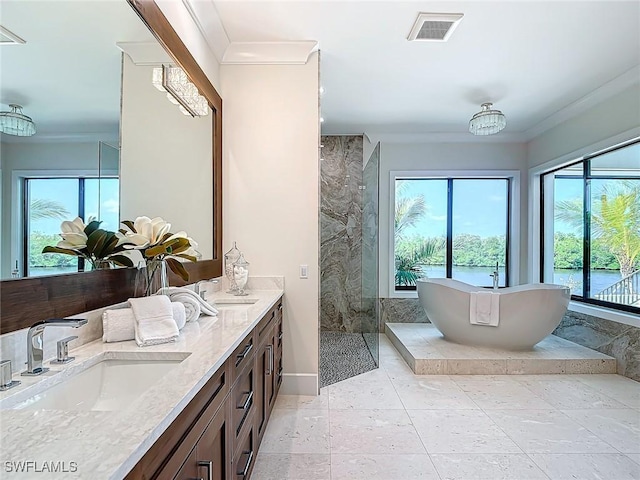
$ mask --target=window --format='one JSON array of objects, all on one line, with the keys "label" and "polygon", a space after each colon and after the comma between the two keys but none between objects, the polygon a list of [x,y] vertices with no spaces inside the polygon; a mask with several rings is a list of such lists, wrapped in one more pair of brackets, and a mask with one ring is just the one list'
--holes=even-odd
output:
[{"label": "window", "polygon": [[60,239],[60,223],[65,220],[73,220],[78,215],[86,221],[91,217],[102,220],[101,227],[113,231],[119,227],[119,178],[25,178],[25,229],[23,250],[27,276],[39,276],[84,271],[85,265],[76,257],[60,254],[42,254],[42,249],[48,245],[56,245]]},{"label": "window", "polygon": [[634,312],[640,312],[640,141],[620,146],[588,157],[541,175],[541,278],[543,282],[562,284],[570,287],[573,299]]},{"label": "window", "polygon": [[423,276],[452,278],[478,286],[492,286],[490,275],[498,264],[499,286],[507,286],[509,282],[509,249],[511,178],[472,178],[454,177],[440,178],[397,176],[395,180],[395,206],[393,251],[395,272],[395,291],[415,290],[417,279]]}]

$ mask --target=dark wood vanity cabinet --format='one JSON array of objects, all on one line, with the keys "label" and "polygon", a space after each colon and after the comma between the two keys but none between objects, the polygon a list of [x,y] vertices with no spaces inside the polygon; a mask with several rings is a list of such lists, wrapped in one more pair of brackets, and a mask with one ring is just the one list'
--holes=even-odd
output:
[{"label": "dark wood vanity cabinet", "polygon": [[281,297],[253,330],[244,338],[222,366],[197,394],[127,476],[126,480],[166,479],[171,480],[249,480],[261,441],[282,380],[282,332],[283,306]]}]

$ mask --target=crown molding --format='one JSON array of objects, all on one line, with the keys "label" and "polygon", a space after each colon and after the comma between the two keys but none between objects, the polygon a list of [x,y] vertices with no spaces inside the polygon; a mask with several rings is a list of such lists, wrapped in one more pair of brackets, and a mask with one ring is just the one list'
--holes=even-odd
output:
[{"label": "crown molding", "polygon": [[526,138],[520,133],[506,133],[502,132],[496,135],[484,136],[476,136],[466,132],[418,133],[378,133],[368,132],[364,134],[371,139],[372,143],[378,142],[393,143],[405,143],[409,144],[424,143],[473,143],[477,144],[494,143],[524,143]]},{"label": "crown molding", "polygon": [[138,66],[157,66],[157,65],[173,63],[172,60],[163,48],[158,42],[117,42],[116,45],[119,49],[129,56],[134,64]]},{"label": "crown molding", "polygon": [[217,8],[212,0],[182,0],[182,2],[211,51],[220,64],[230,43],[228,35],[220,18]]},{"label": "crown molding", "polygon": [[640,84],[640,65],[638,65],[586,95],[574,102],[564,107],[546,118],[537,124],[523,132],[524,138],[528,141],[557,126],[566,121],[583,113],[615,95],[636,84]]},{"label": "crown molding", "polygon": [[4,134],[0,134],[0,140],[2,143],[21,144],[48,143],[86,143],[103,142],[111,144],[119,145],[119,137],[111,132],[79,133],[41,133],[37,132],[34,136],[28,137],[21,137]]},{"label": "crown molding", "polygon": [[255,64],[272,64],[276,65],[289,64],[293,65],[298,64],[306,64],[311,54],[318,49],[318,42],[314,41],[285,41],[281,42],[233,42],[227,47],[221,64],[243,64],[248,65]]}]

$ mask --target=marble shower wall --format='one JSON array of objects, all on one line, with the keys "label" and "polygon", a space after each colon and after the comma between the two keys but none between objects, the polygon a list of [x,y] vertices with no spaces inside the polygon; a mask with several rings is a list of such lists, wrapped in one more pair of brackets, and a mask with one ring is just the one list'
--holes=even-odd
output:
[{"label": "marble shower wall", "polygon": [[380,332],[385,332],[385,323],[430,323],[430,322],[422,306],[417,298],[380,298]]},{"label": "marble shower wall", "polygon": [[322,136],[321,141],[322,146],[321,163],[321,210],[320,214],[321,242],[320,252],[321,282],[321,331],[361,332],[361,328],[359,315],[361,302],[361,275],[362,228],[361,193],[358,187],[362,184],[363,166],[363,136]]},{"label": "marble shower wall", "polygon": [[616,358],[617,362],[618,373],[640,382],[640,328],[580,313],[569,311],[565,315],[560,324],[552,334]]}]

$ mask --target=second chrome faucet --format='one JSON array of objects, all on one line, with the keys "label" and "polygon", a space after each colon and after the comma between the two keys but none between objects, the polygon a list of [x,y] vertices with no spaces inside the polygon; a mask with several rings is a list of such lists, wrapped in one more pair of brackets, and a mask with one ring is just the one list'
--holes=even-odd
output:
[{"label": "second chrome faucet", "polygon": [[33,376],[40,375],[49,369],[43,367],[43,334],[46,327],[68,327],[79,328],[87,323],[87,319],[50,319],[35,323],[29,329],[27,336],[27,370],[21,374],[27,376]]}]

